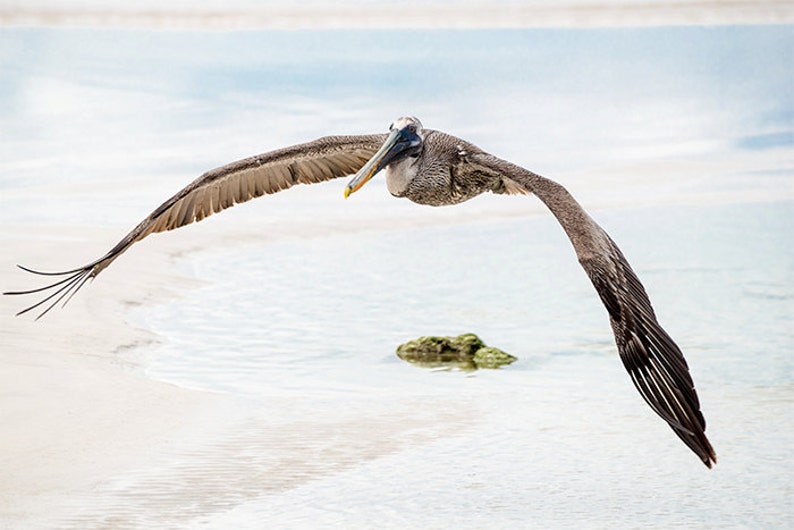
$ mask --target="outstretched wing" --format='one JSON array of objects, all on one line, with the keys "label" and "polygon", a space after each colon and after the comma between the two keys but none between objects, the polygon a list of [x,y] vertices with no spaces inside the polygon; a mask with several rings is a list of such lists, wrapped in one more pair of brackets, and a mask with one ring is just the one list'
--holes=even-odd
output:
[{"label": "outstretched wing", "polygon": [[680,349],[658,323],[646,291],[620,250],[608,235],[582,208],[563,186],[520,167],[484,153],[472,156],[470,162],[478,172],[490,175],[497,183],[495,190],[519,187],[538,196],[549,208],[561,224],[572,242],[580,263],[590,278],[609,314],[619,354],[636,388],[654,412],[666,421],[680,439],[710,468],[716,461],[716,455],[704,432],[706,425],[687,364]]},{"label": "outstretched wing", "polygon": [[43,306],[39,319],[62,300],[64,304],[91,278],[95,277],[133,244],[151,234],[174,229],[196,222],[232,206],[266,194],[276,193],[298,184],[312,184],[356,173],[370,159],[385,140],[386,134],[380,135],[332,136],[251,157],[208,171],[171,197],[157,208],[102,257],[79,268],[60,272],[42,272],[20,266],[23,270],[38,275],[63,277],[56,282],[34,289],[3,293],[9,295],[45,293],[45,298],[17,313],[19,315]]},{"label": "outstretched wing", "polygon": [[658,323],[645,290],[618,247],[610,240],[612,251],[609,262],[597,257],[580,261],[608,311],[620,357],[636,388],[657,415],[666,421],[680,439],[710,468],[716,461],[716,455],[705,434],[706,422],[701,412],[699,400],[685,359],[679,347]]}]

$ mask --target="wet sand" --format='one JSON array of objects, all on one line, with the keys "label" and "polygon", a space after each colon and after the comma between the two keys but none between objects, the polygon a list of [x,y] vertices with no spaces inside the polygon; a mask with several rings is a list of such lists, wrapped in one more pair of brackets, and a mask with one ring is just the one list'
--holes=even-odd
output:
[{"label": "wet sand", "polygon": [[[141,373],[139,363],[124,352],[157,339],[148,332],[129,326],[124,316],[131,299],[144,299],[150,303],[164,298],[177,284],[184,288],[189,282],[166,273],[152,273],[168,266],[171,256],[153,250],[137,253],[107,276],[113,279],[90,286],[93,296],[76,296],[65,313],[48,315],[47,321],[36,322],[29,316],[12,316],[27,300],[15,297],[1,297],[0,332],[2,339],[0,381],[0,422],[4,425],[0,442],[0,507],[4,527],[39,527],[65,516],[69,499],[87,493],[112,476],[158,459],[166,449],[170,451],[222,430],[230,417],[230,402],[222,396],[180,388],[150,380]],[[59,261],[93,250],[111,230],[34,227],[3,227],[4,243],[0,280],[3,290],[35,285],[36,280],[12,266],[13,259],[25,257],[25,262],[57,267]],[[59,242],[48,237],[56,234],[62,238]]]},{"label": "wet sand", "polygon": [[[390,398],[340,409],[321,397],[298,394],[252,399],[184,388],[147,378],[141,352],[156,350],[157,336],[128,322],[130,308],[170,301],[202,283],[173,273],[174,264],[186,253],[205,247],[231,248],[257,239],[255,228],[234,230],[229,223],[203,223],[199,230],[184,229],[179,233],[158,234],[123,257],[70,301],[65,310],[58,307],[37,322],[34,313],[15,317],[14,313],[39,298],[3,296],[0,300],[0,390],[0,420],[4,427],[0,442],[0,511],[4,528],[52,528],[146,527],[150,525],[182,525],[221,513],[258,496],[279,493],[423,443],[458,435],[477,421],[476,410],[453,404],[426,410],[421,400],[396,403]],[[41,280],[13,267],[17,258],[42,270],[57,270],[101,255],[120,235],[116,228],[0,226],[6,252],[0,260],[0,283],[4,290],[40,286]],[[290,237],[305,237],[306,227],[296,226]]]}]

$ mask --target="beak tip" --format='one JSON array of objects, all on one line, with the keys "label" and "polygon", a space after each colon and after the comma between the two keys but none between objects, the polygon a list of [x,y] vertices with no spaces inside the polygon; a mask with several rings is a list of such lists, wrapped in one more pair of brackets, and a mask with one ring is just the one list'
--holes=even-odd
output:
[{"label": "beak tip", "polygon": [[346,186],[344,192],[344,198],[347,199],[350,195],[352,190],[351,189],[349,186]]}]

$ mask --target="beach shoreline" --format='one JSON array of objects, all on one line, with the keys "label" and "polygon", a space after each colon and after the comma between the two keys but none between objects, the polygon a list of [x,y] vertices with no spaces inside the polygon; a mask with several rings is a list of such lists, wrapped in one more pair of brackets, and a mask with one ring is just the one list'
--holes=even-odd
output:
[{"label": "beach shoreline", "polygon": [[[260,498],[269,502],[288,492],[377,461],[394,462],[388,457],[429,444],[453,444],[462,433],[477,432],[488,413],[469,396],[459,395],[453,400],[435,400],[432,408],[420,394],[401,396],[398,402],[388,395],[357,397],[327,403],[321,393],[313,396],[297,391],[250,400],[223,394],[193,390],[150,379],[144,372],[147,361],[139,353],[157,349],[159,337],[128,322],[130,308],[172,301],[203,283],[178,273],[184,256],[203,248],[228,249],[253,243],[254,232],[226,223],[209,223],[196,230],[151,238],[117,263],[66,308],[35,322],[31,316],[12,317],[25,302],[16,297],[3,297],[0,318],[2,344],[0,419],[6,427],[0,441],[0,520],[10,528],[78,528],[178,526],[237,517]],[[118,233],[108,228],[16,226],[3,231],[29,241],[14,245],[14,256],[52,267],[66,256],[71,263],[77,253],[98,254]],[[0,284],[23,287],[27,276],[13,268],[7,255],[0,267]],[[288,237],[306,238],[299,230]],[[439,220],[421,216],[420,223]],[[267,244],[269,238],[260,236],[258,244]],[[417,370],[417,380],[430,375]]]},{"label": "beach shoreline", "polygon": [[[59,309],[37,322],[33,313],[15,317],[14,312],[25,306],[25,298],[3,296],[0,318],[2,341],[0,381],[0,421],[5,425],[0,440],[0,514],[4,527],[44,528],[71,515],[70,501],[77,496],[89,494],[93,488],[115,476],[161,459],[167,452],[188,448],[198,438],[212,439],[227,427],[235,409],[224,395],[181,388],[145,377],[143,360],[135,358],[136,351],[158,340],[152,333],[128,324],[126,315],[141,284],[115,280],[91,285],[92,296],[76,296],[64,312]],[[6,256],[0,269],[0,282],[4,290],[36,282],[10,264],[11,258],[51,265],[55,256],[74,256],[74,247],[83,247],[73,241],[111,230],[17,227],[4,233],[15,233],[21,240],[13,242],[14,256]],[[178,278],[168,274],[150,272],[168,268],[172,254],[142,251],[125,262],[152,284],[145,288],[147,303],[167,299]]]},{"label": "beach shoreline", "polygon": [[[417,444],[416,430],[425,442],[454,434],[475,421],[476,413],[443,407],[416,414],[421,405],[410,401],[395,405],[387,401],[357,411],[354,399],[350,413],[327,412],[332,422],[304,416],[327,406],[323,397],[296,395],[249,398],[185,387],[148,376],[146,356],[157,351],[161,337],[135,324],[134,309],[173,301],[204,284],[179,268],[186,254],[294,239],[321,237],[341,231],[346,223],[338,218],[317,228],[317,222],[296,223],[280,234],[262,235],[259,226],[212,223],[150,238],[103,272],[101,280],[89,284],[64,307],[57,306],[39,321],[36,310],[16,317],[14,313],[40,300],[38,296],[3,296],[0,300],[0,364],[0,421],[5,426],[0,441],[0,523],[11,528],[103,527],[102,517],[114,518],[113,524],[145,526],[148,519],[181,523],[221,512],[250,497],[285,490]],[[58,270],[99,255],[120,233],[113,227],[16,225],[1,228],[14,252],[0,259],[0,283],[4,291],[41,286],[47,282],[15,268],[13,259],[42,270]],[[141,507],[159,502],[159,488],[164,488],[181,509],[166,511],[164,506]],[[411,221],[411,226],[429,226],[439,221],[430,212]],[[382,221],[373,227],[363,223],[357,230],[385,230],[390,223]],[[342,452],[338,461],[326,462],[324,451]],[[268,474],[266,487],[255,479],[263,468]],[[142,506],[119,507],[134,495]],[[250,458],[246,451],[253,451],[261,462],[252,466]],[[216,506],[217,499],[233,499],[221,510]],[[227,477],[221,486],[212,481],[219,475]],[[206,487],[191,490],[192,479]],[[464,221],[455,214],[446,223]],[[135,480],[152,481],[143,487]]]}]

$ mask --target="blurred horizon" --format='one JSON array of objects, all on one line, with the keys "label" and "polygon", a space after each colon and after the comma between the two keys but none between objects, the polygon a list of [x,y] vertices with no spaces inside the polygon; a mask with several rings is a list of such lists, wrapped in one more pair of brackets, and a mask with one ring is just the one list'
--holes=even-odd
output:
[{"label": "blurred horizon", "polygon": [[159,29],[287,29],[376,28],[450,28],[625,27],[701,25],[786,24],[794,22],[794,3],[784,0],[740,0],[729,2],[710,0],[671,2],[667,0],[585,0],[475,1],[462,4],[448,0],[381,2],[370,0],[347,0],[340,2],[300,2],[293,0],[214,0],[162,2],[153,0],[6,0],[0,2],[0,27],[129,27]]}]

